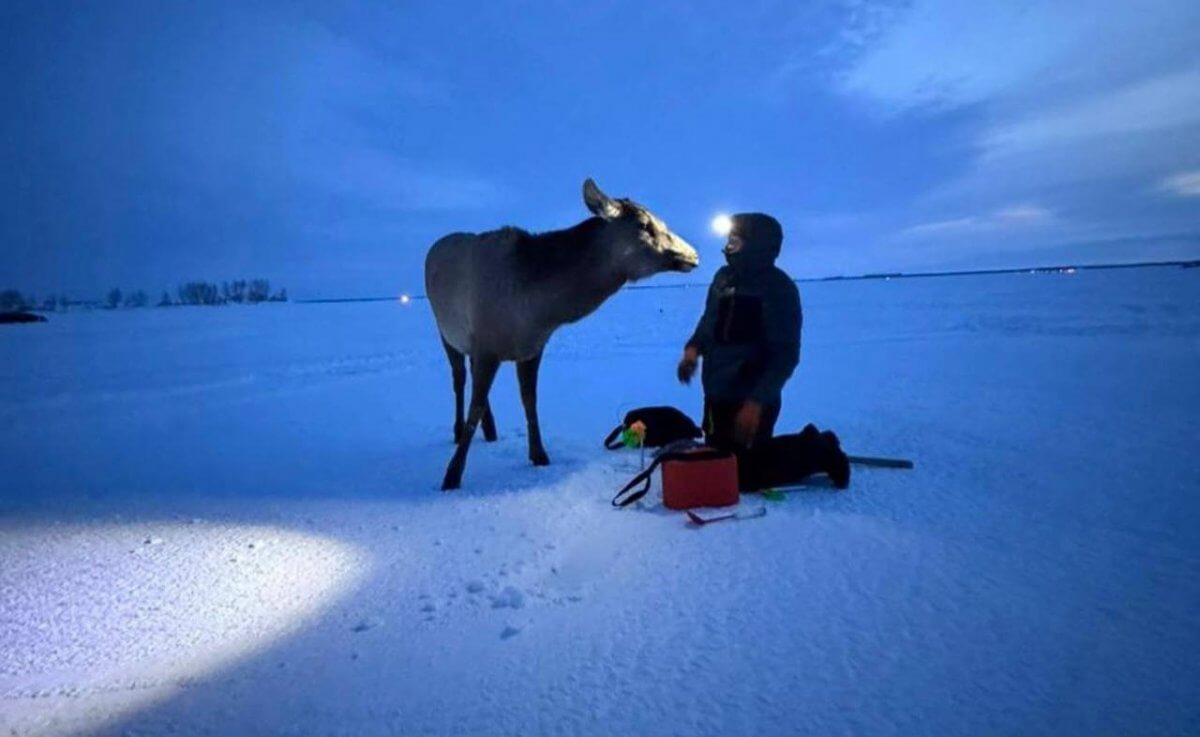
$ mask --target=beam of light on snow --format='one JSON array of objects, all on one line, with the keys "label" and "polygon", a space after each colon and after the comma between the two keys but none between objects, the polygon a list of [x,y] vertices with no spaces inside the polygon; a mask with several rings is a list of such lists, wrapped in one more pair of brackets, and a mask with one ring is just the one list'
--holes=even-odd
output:
[{"label": "beam of light on snow", "polygon": [[262,651],[309,623],[319,612],[349,592],[368,571],[367,556],[345,542],[276,527],[195,522],[57,525],[6,531],[0,540],[0,676],[5,725],[28,734],[90,733],[172,696],[178,689],[218,677],[221,671]]},{"label": "beam of light on snow", "polygon": [[723,237],[728,236],[732,229],[733,224],[730,216],[726,214],[719,214],[711,221],[711,227],[714,233]]}]

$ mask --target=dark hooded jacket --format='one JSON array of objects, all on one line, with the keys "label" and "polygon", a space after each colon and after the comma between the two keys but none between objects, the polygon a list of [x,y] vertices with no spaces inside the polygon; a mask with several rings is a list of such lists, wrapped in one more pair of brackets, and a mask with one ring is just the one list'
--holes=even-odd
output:
[{"label": "dark hooded jacket", "polygon": [[742,237],[743,246],[736,254],[726,254],[728,264],[718,271],[708,291],[705,310],[687,345],[695,348],[703,358],[702,381],[706,397],[719,401],[755,400],[765,406],[780,403],[782,389],[799,362],[802,313],[798,289],[790,277],[774,265],[782,244],[782,230],[777,220],[767,215],[752,213],[733,216],[733,231]]}]

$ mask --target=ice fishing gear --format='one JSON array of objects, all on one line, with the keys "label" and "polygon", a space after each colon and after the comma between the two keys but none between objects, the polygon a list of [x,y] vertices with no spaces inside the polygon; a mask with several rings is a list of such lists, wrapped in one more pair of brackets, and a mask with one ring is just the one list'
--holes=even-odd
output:
[{"label": "ice fishing gear", "polygon": [[661,465],[661,480],[663,503],[668,509],[681,510],[697,507],[717,507],[730,506],[739,502],[738,471],[737,458],[733,453],[711,448],[698,448],[660,454],[646,469],[636,475],[613,497],[613,507],[625,507],[643,498],[650,489],[653,472]]},{"label": "ice fishing gear", "polygon": [[697,526],[702,526],[720,521],[731,520],[737,521],[757,518],[766,516],[767,512],[767,507],[761,507],[752,511],[728,513],[712,516],[705,517],[691,510],[686,510],[686,514],[690,522]]},{"label": "ice fishing gear", "polygon": [[603,443],[607,449],[614,450],[627,446],[627,432],[639,422],[643,428],[643,434],[641,438],[642,447],[658,448],[681,439],[699,438],[703,434],[701,430],[686,414],[675,408],[667,406],[641,407],[630,411],[625,416],[623,422],[611,431]]},{"label": "ice fishing gear", "polygon": [[914,461],[904,459],[849,455],[848,460],[849,464],[870,467],[904,469],[914,469]]},{"label": "ice fishing gear", "polygon": [[637,448],[640,453],[639,466],[640,470],[645,468],[645,444],[646,428],[645,424],[640,421],[636,421],[622,431],[622,443],[627,448]]},{"label": "ice fishing gear", "polygon": [[645,424],[640,421],[636,421],[622,431],[622,444],[627,448],[644,448],[645,442],[646,428]]}]

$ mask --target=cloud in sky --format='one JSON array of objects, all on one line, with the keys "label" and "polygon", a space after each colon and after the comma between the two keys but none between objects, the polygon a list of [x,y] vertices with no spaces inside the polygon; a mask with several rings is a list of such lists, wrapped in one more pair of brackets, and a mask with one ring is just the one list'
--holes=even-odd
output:
[{"label": "cloud in sky", "polygon": [[[917,0],[907,10],[890,17],[890,27],[870,29],[872,41],[853,51],[836,84],[843,94],[865,102],[884,119],[935,119],[956,113],[966,115],[961,137],[947,137],[947,146],[960,148],[965,164],[959,172],[917,196],[911,205],[935,223],[960,221],[952,212],[1000,206],[1007,200],[1034,200],[1074,215],[1070,220],[1055,222],[1063,238],[1083,236],[1085,232],[1165,232],[1200,227],[1195,214],[1181,208],[1165,209],[1141,196],[1162,180],[1164,172],[1200,163],[1200,3],[1157,1],[1135,4],[1111,0],[1084,2],[963,3],[950,0]],[[971,218],[972,226],[991,220]]]},{"label": "cloud in sky", "polygon": [[1023,12],[1006,4],[924,0],[899,13],[851,15],[850,24],[865,23],[867,28],[850,36],[856,60],[838,77],[845,92],[872,100],[886,112],[897,113],[918,109],[935,111],[984,102],[1015,88],[1045,69],[1062,48],[1061,36],[1056,37],[1056,26],[1063,26],[1061,15],[1063,11],[1052,9],[1041,15]]},{"label": "cloud in sky", "polygon": [[[399,62],[376,53],[370,45],[345,37],[312,20],[257,15],[237,9],[226,12],[241,32],[226,43],[210,72],[219,81],[205,80],[168,115],[171,129],[178,132],[173,144],[202,170],[213,164],[242,168],[246,176],[304,196],[332,195],[349,203],[388,211],[467,209],[495,204],[500,198],[500,187],[467,167],[424,157],[398,135],[389,135],[368,112],[383,102],[396,109],[445,105],[451,93],[441,82],[419,72],[412,63]],[[213,177],[224,187],[226,171]]]},{"label": "cloud in sky", "polygon": [[999,3],[973,3],[950,0],[916,0],[897,13],[892,2],[850,3],[885,8],[888,13],[851,13],[847,23],[866,23],[865,42],[852,51],[853,61],[840,76],[842,88],[899,112],[923,107],[945,109],[984,103],[1008,112],[1044,105],[1064,95],[1087,94],[1119,87],[1178,68],[1182,60],[1197,58],[1195,29],[1200,21],[1200,6],[1179,0],[1151,0],[1137,4],[1113,0],[1070,0]]},{"label": "cloud in sky", "polygon": [[[28,3],[0,28],[0,155],[0,253],[0,270],[14,286],[35,290],[170,285],[174,280],[244,271],[286,276],[293,295],[331,283],[382,293],[420,273],[425,247],[447,232],[517,225],[540,230],[571,225],[586,215],[578,196],[581,179],[592,175],[613,193],[642,200],[702,248],[713,213],[730,207],[775,212],[787,230],[786,266],[802,276],[936,266],[941,258],[1013,257],[1012,247],[1200,231],[1190,175],[1200,169],[1200,3],[1190,0],[965,3],[952,0],[852,0],[830,3],[607,0],[601,3],[476,4],[467,14],[453,4],[244,2],[213,0],[202,5]],[[914,233],[936,242],[921,248]]]},{"label": "cloud in sky", "polygon": [[1034,205],[1013,205],[988,214],[965,216],[908,226],[900,231],[901,236],[912,237],[947,236],[984,233],[1035,227],[1050,223],[1054,218],[1053,214],[1045,208]]},{"label": "cloud in sky", "polygon": [[1183,197],[1200,197],[1200,171],[1190,171],[1176,174],[1168,177],[1161,182],[1161,189],[1176,196]]},{"label": "cloud in sky", "polygon": [[341,146],[323,150],[313,159],[298,158],[297,176],[311,176],[313,185],[329,193],[371,206],[382,211],[466,210],[495,205],[503,201],[505,194],[498,184],[478,176],[417,164],[392,151],[362,147]]},{"label": "cloud in sky", "polygon": [[1153,77],[1122,87],[1068,100],[1065,104],[1029,114],[1018,119],[1004,122],[986,131],[980,139],[980,144],[986,156],[1001,156],[1022,151],[1052,146],[1058,143],[1136,134],[1152,134],[1200,124],[1200,66]]},{"label": "cloud in sky", "polygon": [[[142,9],[52,5],[28,9],[0,55],[0,100],[12,114],[0,123],[0,165],[19,175],[0,181],[0,268],[29,289],[98,289],[97,284],[135,282],[155,287],[206,274],[248,271],[267,275],[304,269],[324,241],[336,240],[346,259],[378,257],[395,238],[401,222],[469,214],[504,202],[504,188],[470,161],[415,143],[404,121],[418,112],[445,108],[454,90],[438,73],[389,45],[372,43],[362,28],[284,6],[215,2],[202,8],[156,3]],[[327,276],[313,272],[312,283]]]}]

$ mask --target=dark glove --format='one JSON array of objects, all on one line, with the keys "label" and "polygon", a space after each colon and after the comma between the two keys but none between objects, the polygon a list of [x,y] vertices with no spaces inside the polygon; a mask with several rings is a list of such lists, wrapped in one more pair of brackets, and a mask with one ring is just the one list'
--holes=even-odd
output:
[{"label": "dark glove", "polygon": [[698,353],[694,347],[686,347],[677,368],[677,376],[680,383],[687,385],[691,380],[697,366]]}]

